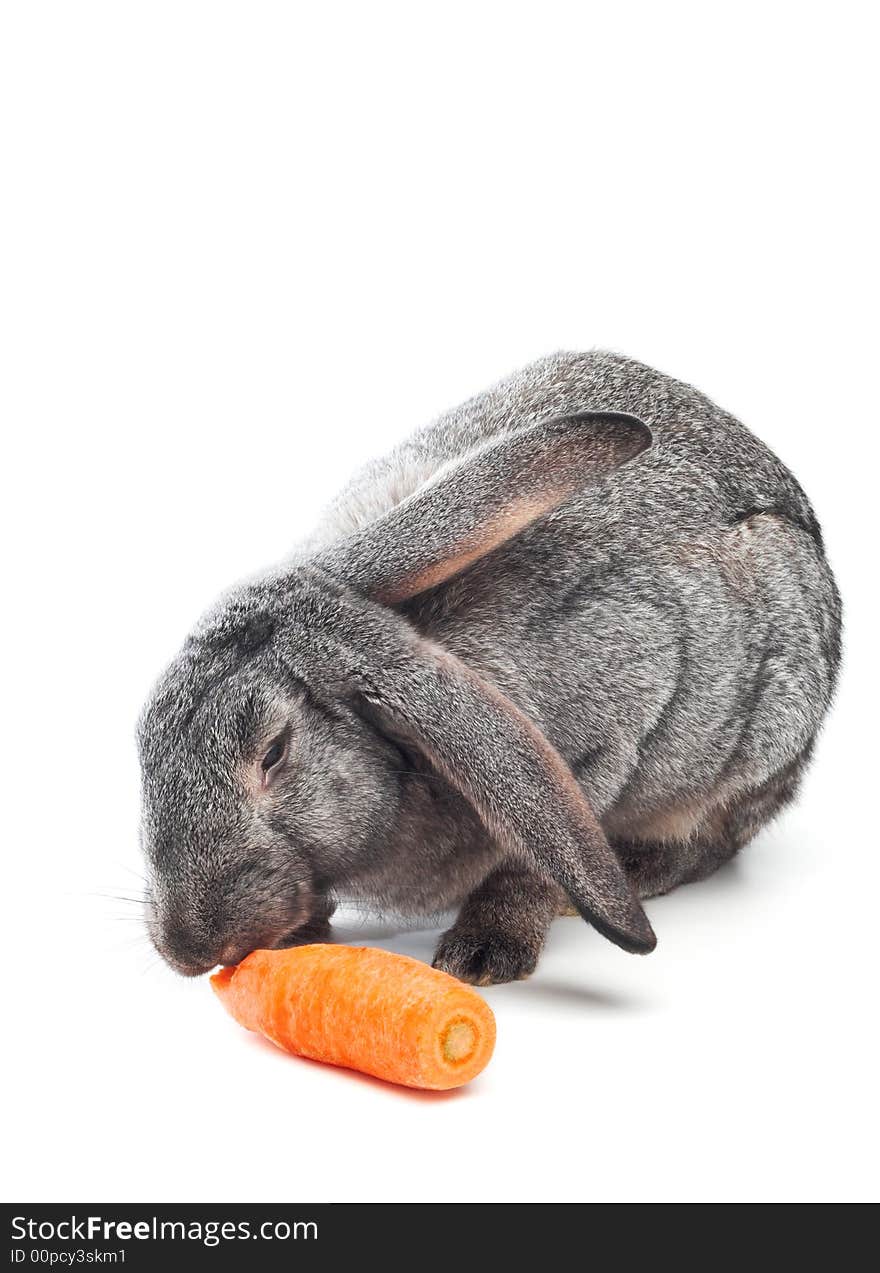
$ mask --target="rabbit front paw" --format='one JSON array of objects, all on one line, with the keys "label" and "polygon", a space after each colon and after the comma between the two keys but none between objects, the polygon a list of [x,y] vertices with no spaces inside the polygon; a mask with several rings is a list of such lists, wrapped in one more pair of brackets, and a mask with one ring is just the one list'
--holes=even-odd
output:
[{"label": "rabbit front paw", "polygon": [[471,984],[482,986],[524,979],[534,971],[539,953],[529,944],[514,935],[500,931],[485,930],[470,932],[453,928],[443,935],[435,953],[433,966]]}]

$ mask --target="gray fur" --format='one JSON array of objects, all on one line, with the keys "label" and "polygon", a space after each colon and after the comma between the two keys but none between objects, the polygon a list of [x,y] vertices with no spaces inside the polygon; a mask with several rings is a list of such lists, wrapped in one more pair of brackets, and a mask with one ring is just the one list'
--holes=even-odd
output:
[{"label": "gray fur", "polygon": [[[655,939],[638,901],[709,873],[740,848],[793,796],[832,695],[840,650],[840,603],[811,506],[790,472],[745,427],[692,388],[616,354],[562,354],[540,361],[421,430],[348,484],[302,551],[261,579],[236,588],[199,624],[157,687],[139,723],[144,799],[143,839],[152,877],[151,929],[159,950],[181,972],[195,973],[254,948],[324,937],[335,898],[357,896],[382,907],[422,915],[461,905],[460,917],[438,948],[437,964],[471,981],[508,980],[532,971],[552,915],[571,902],[606,935],[629,950],[649,950]],[[260,761],[278,736],[287,748],[264,788]]]}]

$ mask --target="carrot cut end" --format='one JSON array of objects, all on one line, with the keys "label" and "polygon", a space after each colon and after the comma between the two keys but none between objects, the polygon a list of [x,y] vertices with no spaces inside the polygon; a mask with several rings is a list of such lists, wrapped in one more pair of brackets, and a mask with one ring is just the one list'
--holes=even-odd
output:
[{"label": "carrot cut end", "polygon": [[441,1046],[444,1059],[451,1064],[461,1064],[467,1061],[472,1055],[475,1049],[477,1040],[476,1031],[470,1022],[463,1020],[448,1023],[441,1037]]}]

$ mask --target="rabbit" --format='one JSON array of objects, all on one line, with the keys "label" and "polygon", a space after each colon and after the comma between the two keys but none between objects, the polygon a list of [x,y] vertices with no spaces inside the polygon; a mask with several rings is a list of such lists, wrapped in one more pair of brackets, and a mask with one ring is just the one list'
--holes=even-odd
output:
[{"label": "rabbit", "polygon": [[693,388],[614,352],[559,353],[536,362],[421,429],[346,485],[303,547],[273,569],[234,588],[199,622],[152,693],[137,725],[143,795],[142,840],[149,873],[148,925],[155,946],[177,972],[193,976],[261,949],[330,939],[333,908],[340,898],[413,917],[458,912],[436,949],[435,966],[476,985],[516,980],[533,972],[554,916],[572,909],[623,950],[647,954],[657,942],[642,902],[717,870],[793,798],[832,697],[841,650],[841,603],[812,506],[788,469],[744,426]]}]

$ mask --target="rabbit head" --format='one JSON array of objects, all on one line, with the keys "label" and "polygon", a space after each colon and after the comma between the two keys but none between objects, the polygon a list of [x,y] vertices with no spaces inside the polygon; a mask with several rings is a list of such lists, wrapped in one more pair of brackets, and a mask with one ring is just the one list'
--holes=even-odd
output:
[{"label": "rabbit head", "polygon": [[151,933],[160,952],[177,970],[195,975],[220,962],[234,962],[254,947],[290,944],[326,903],[325,897],[365,853],[377,853],[394,812],[397,744],[416,750],[467,799],[494,838],[560,884],[584,918],[626,950],[650,951],[655,941],[650,925],[583,794],[559,755],[534,724],[497,690],[449,652],[422,638],[393,606],[451,577],[650,445],[649,429],[630,415],[591,413],[542,422],[495,438],[439,472],[415,493],[364,529],[229,595],[199,624],[154,691],[138,727],[143,779],[143,840],[152,880]]},{"label": "rabbit head", "polygon": [[150,928],[156,947],[176,970],[195,975],[221,962],[236,963],[252,949],[286,944],[325,911],[328,880],[367,849],[393,808],[393,776],[388,744],[343,702],[319,698],[279,652],[280,622],[264,589],[252,589],[221,607],[199,627],[162,678],[142,716],[138,732],[143,778],[142,840],[150,871]]}]

